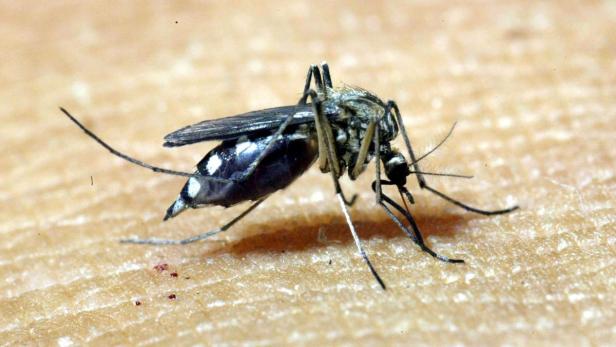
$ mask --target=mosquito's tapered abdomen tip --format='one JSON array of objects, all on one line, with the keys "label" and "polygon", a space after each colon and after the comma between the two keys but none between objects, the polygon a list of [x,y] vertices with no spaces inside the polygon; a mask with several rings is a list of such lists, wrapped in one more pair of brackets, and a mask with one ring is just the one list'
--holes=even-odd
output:
[{"label": "mosquito's tapered abdomen tip", "polygon": [[165,221],[176,216],[183,211],[188,208],[188,207],[182,197],[178,197],[176,201],[168,208],[163,219],[163,221]]}]

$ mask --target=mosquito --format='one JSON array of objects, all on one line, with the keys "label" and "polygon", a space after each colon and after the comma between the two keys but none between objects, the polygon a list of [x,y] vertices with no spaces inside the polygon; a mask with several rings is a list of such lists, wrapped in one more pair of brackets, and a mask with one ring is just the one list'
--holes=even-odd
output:
[{"label": "mosquito", "polygon": [[[396,102],[392,100],[386,102],[367,90],[347,86],[334,88],[327,63],[323,62],[320,70],[317,64],[309,67],[302,95],[297,104],[266,109],[218,119],[204,121],[184,127],[165,136],[164,147],[177,147],[205,141],[222,141],[197,164],[195,173],[176,171],[148,164],[114,149],[82,124],[61,106],[61,111],[90,137],[115,155],[132,163],[159,173],[188,177],[178,197],[165,212],[164,220],[174,217],[185,210],[215,205],[229,207],[245,201],[252,201],[250,206],[226,224],[209,231],[182,240],[125,238],[122,243],[158,245],[183,245],[206,239],[227,230],[250,213],[273,193],[288,186],[317,161],[320,171],[331,176],[339,204],[358,251],[381,288],[386,290],[386,285],[376,270],[363,247],[348,211],[356,196],[346,199],[339,181],[345,172],[352,181],[365,171],[369,163],[374,162],[375,179],[371,187],[375,194],[376,202],[396,225],[422,250],[438,260],[449,263],[464,263],[462,259],[454,259],[438,254],[427,246],[407,204],[414,204],[413,197],[406,187],[407,177],[414,174],[420,187],[468,211],[484,215],[504,214],[516,210],[518,206],[495,210],[483,210],[469,206],[431,187],[424,176],[448,176],[470,178],[469,176],[427,172],[420,170],[419,162],[442,145],[451,134],[455,125],[440,143],[421,157],[415,155]],[[404,207],[384,193],[383,186],[396,186]],[[408,159],[390,143],[401,133]],[[394,212],[402,215],[408,226]]]}]

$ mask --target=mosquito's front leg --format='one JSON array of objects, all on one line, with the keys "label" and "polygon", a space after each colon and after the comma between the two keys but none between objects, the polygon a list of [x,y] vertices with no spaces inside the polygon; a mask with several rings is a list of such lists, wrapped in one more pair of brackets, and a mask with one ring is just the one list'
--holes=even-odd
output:
[{"label": "mosquito's front leg", "polygon": [[[409,211],[403,209],[391,199],[382,192],[380,161],[380,131],[379,122],[377,122],[375,126],[374,136],[375,158],[375,172],[376,176],[372,186],[372,188],[375,194],[376,203],[383,208],[392,221],[396,223],[400,229],[404,231],[423,251],[442,261],[455,263],[459,262],[463,262],[462,260],[452,259],[438,254],[425,245],[422,235],[413,218]],[[389,208],[385,203],[388,203],[395,208],[404,214],[413,229],[412,233]],[[390,112],[390,108],[387,106],[384,116],[388,116],[388,112]]]},{"label": "mosquito's front leg", "polygon": [[410,140],[406,131],[398,106],[394,101],[390,100],[386,105],[391,109],[393,109],[406,146],[418,181],[421,188],[429,191],[443,199],[460,207],[468,211],[484,215],[493,215],[509,213],[519,208],[519,206],[515,205],[508,208],[496,210],[486,210],[475,208],[450,197],[447,195],[429,186],[426,180],[422,174],[417,160],[411,146]]}]

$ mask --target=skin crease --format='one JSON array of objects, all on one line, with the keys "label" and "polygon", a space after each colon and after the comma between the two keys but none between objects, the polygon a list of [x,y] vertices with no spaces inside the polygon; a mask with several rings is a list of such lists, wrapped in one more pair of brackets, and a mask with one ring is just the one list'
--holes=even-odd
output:
[{"label": "skin crease", "polygon": [[[4,3],[0,12],[2,41],[0,133],[0,342],[7,345],[212,345],[218,343],[264,345],[615,345],[614,266],[615,117],[616,53],[616,12],[611,2],[389,2],[385,3],[323,2],[247,2],[227,3],[56,3],[50,7]],[[467,264],[441,264],[417,249],[376,205],[370,187],[375,171],[371,165],[356,181],[341,180],[347,195],[360,194],[350,213],[368,254],[389,288],[382,292],[359,257],[333,194],[331,179],[314,166],[287,189],[275,194],[231,230],[210,241],[187,246],[153,247],[118,244],[125,237],[181,238],[224,224],[247,206],[187,211],[163,224],[162,216],[187,179],[155,174],[115,158],[84,135],[57,110],[63,105],[113,146],[142,160],[187,172],[217,143],[198,144],[176,149],[161,148],[163,134],[200,120],[296,102],[300,97],[308,64],[328,60],[335,85],[363,86],[385,100],[397,100],[418,156],[440,141],[454,122],[459,122],[450,140],[421,164],[424,170],[475,175],[472,180],[426,177],[436,188],[479,208],[501,208],[519,202],[521,209],[510,215],[485,217],[462,211],[417,186],[412,176],[406,184],[417,201],[410,208],[430,246],[444,255],[462,258]]]}]

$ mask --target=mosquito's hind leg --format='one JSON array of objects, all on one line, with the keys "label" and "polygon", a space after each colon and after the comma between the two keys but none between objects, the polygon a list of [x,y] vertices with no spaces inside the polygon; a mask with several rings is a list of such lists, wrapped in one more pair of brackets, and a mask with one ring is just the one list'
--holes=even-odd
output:
[{"label": "mosquito's hind leg", "polygon": [[[185,177],[190,177],[194,176],[194,173],[185,172],[167,169],[149,164],[134,158],[115,149],[108,144],[86,127],[73,116],[68,111],[62,107],[59,108],[65,115],[91,138],[114,155],[136,165],[152,170],[153,172]],[[203,176],[210,180],[216,182],[221,182],[228,183],[232,181],[228,179],[210,176]]]},{"label": "mosquito's hind leg", "polygon": [[[325,90],[322,79],[321,73],[317,65],[312,64],[308,70],[304,88],[302,96],[298,102],[299,105],[306,105],[307,99],[309,95],[310,87],[312,78],[314,75],[315,84],[317,91],[321,92]],[[329,78],[329,73],[328,76]]]},{"label": "mosquito's hind leg", "polygon": [[266,199],[265,198],[255,201],[251,206],[229,222],[220,227],[211,230],[182,240],[160,239],[153,238],[151,239],[138,239],[134,238],[130,239],[123,239],[119,241],[122,243],[137,244],[160,245],[182,245],[196,242],[210,237],[227,230],[247,215]]},{"label": "mosquito's hind leg", "polygon": [[323,71],[323,78],[325,85],[325,87],[329,88],[333,88],[332,79],[330,73],[329,67],[327,63],[326,62],[322,62],[321,66]]}]

